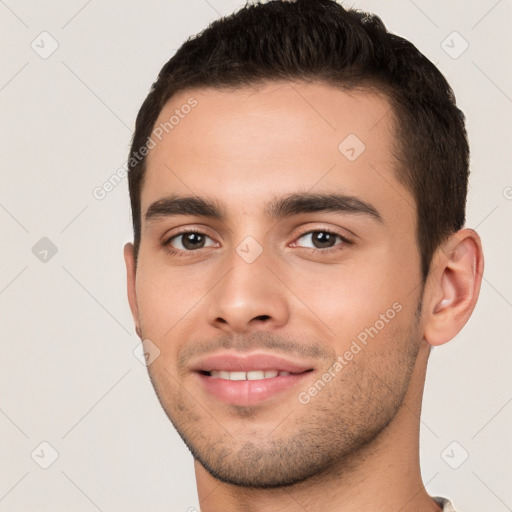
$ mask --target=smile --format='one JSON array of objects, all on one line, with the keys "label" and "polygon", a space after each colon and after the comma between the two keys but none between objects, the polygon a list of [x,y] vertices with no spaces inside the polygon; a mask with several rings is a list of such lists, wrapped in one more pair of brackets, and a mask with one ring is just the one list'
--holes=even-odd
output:
[{"label": "smile", "polygon": [[212,377],[226,380],[237,381],[249,380],[250,381],[266,379],[273,378],[280,376],[286,376],[291,375],[291,372],[278,370],[255,370],[246,372],[242,371],[234,371],[214,370],[209,372],[205,372]]}]

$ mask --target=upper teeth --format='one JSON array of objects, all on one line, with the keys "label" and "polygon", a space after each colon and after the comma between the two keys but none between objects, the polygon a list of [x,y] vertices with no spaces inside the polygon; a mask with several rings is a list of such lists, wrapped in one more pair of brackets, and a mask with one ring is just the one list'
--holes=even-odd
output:
[{"label": "upper teeth", "polygon": [[269,378],[273,378],[278,376],[285,376],[290,375],[290,372],[284,371],[272,370],[264,371],[257,370],[253,371],[246,372],[240,371],[211,371],[210,373],[211,377],[219,378],[229,380],[256,380]]}]

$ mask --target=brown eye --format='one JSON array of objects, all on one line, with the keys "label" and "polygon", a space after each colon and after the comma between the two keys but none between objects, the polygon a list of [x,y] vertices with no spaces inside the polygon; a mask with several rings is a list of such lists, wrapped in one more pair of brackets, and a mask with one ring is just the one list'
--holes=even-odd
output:
[{"label": "brown eye", "polygon": [[182,236],[182,242],[183,246],[187,249],[192,250],[203,247],[205,242],[205,237],[198,233],[188,233]]},{"label": "brown eye", "polygon": [[331,233],[327,232],[320,231],[312,233],[312,238],[311,238],[313,245],[317,248],[321,248],[332,247],[336,242],[337,236]]},{"label": "brown eye", "polygon": [[[340,245],[344,242],[348,242],[345,238],[338,234],[327,231],[313,231],[305,234],[301,236],[298,240],[303,240],[304,242],[297,245],[308,248],[317,249],[327,249],[335,246],[336,245]],[[336,243],[339,239],[342,243]]]},{"label": "brown eye", "polygon": [[188,251],[188,252],[204,248],[204,247],[216,245],[213,242],[208,244],[207,243],[208,240],[212,240],[208,236],[202,233],[198,232],[185,232],[176,235],[170,238],[168,242],[170,246],[183,251]]}]

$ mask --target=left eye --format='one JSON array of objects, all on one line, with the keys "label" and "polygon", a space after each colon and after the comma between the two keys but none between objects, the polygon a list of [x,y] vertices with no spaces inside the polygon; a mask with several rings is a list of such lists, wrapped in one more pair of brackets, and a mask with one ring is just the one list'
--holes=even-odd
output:
[{"label": "left eye", "polygon": [[304,240],[307,245],[297,244],[303,247],[318,249],[330,248],[336,245],[342,245],[340,244],[336,244],[337,238],[342,242],[348,242],[343,236],[327,231],[314,231],[304,234],[296,240]]},{"label": "left eye", "polygon": [[[185,251],[191,251],[203,248],[209,246],[215,246],[215,243],[206,235],[202,233],[196,232],[185,232],[177,235],[171,238],[168,242],[168,244],[177,249]],[[206,245],[207,240],[211,241],[210,245]]]}]

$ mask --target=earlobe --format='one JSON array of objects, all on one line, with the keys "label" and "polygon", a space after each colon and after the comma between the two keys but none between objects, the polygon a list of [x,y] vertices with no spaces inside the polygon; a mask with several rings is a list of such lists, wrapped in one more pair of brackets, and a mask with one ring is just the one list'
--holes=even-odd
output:
[{"label": "earlobe", "polygon": [[463,229],[454,234],[442,247],[438,249],[432,263],[433,268],[428,278],[427,292],[424,303],[426,317],[424,323],[424,338],[430,345],[441,345],[454,338],[467,322],[473,311],[477,301],[480,289],[484,264],[480,238],[474,230],[468,229]]},{"label": "earlobe", "polygon": [[136,292],[136,273],[135,262],[134,247],[132,243],[126,243],[124,247],[124,258],[126,267],[127,281],[127,292],[128,300],[135,326],[136,331],[138,336],[141,337]]}]

